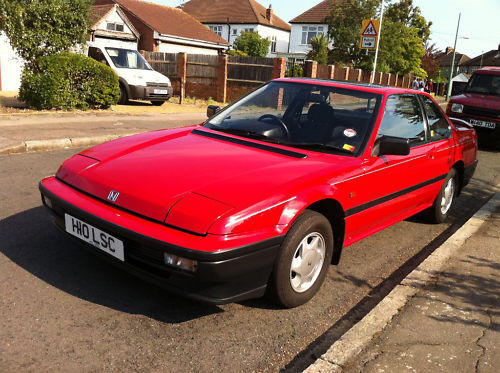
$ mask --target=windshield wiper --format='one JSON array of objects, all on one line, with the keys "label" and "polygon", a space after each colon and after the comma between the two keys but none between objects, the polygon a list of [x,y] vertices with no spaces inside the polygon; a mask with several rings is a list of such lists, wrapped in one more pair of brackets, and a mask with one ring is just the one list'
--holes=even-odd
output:
[{"label": "windshield wiper", "polygon": [[231,128],[212,127],[208,127],[211,129],[222,132],[232,134],[239,136],[255,139],[260,140],[268,141],[272,141],[274,140],[265,135],[257,132],[247,130]]},{"label": "windshield wiper", "polygon": [[348,150],[337,146],[320,143],[296,143],[282,142],[279,144],[283,145],[305,149],[318,150],[330,150],[349,154],[353,154],[353,151]]}]

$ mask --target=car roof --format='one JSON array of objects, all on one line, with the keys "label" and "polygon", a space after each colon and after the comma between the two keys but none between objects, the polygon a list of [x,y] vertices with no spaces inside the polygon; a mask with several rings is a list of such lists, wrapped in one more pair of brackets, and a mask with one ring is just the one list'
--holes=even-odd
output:
[{"label": "car roof", "polygon": [[428,95],[423,92],[406,88],[401,88],[390,86],[386,86],[371,84],[342,81],[327,80],[310,78],[280,78],[272,80],[274,81],[289,82],[311,84],[328,86],[351,89],[360,90],[368,92],[383,94],[408,93]]},{"label": "car roof", "polygon": [[500,67],[494,66],[485,66],[475,71],[474,73],[485,74],[500,75]]}]

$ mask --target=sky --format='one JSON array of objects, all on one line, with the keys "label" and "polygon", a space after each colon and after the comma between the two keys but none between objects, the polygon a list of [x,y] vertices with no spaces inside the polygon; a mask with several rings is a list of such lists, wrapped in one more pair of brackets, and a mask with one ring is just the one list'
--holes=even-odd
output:
[{"label": "sky", "polygon": [[[435,43],[437,48],[441,50],[449,46],[453,47],[459,14],[461,11],[461,18],[459,32],[459,38],[457,42],[457,52],[463,53],[472,58],[493,49],[497,49],[500,43],[500,0],[413,0],[414,5],[419,7],[427,21],[432,21],[431,32],[431,43]],[[322,1],[320,0],[256,0],[266,7],[271,3],[275,14],[287,22]],[[180,0],[148,0],[164,5],[175,7],[183,2]]]}]

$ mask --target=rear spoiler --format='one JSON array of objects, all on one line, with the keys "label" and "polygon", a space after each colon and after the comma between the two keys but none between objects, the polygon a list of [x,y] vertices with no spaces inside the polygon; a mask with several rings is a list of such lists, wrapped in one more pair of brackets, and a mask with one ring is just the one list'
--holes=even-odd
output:
[{"label": "rear spoiler", "polygon": [[469,122],[465,120],[458,118],[453,117],[449,117],[450,121],[454,124],[456,124],[470,128],[474,128],[472,124]]}]

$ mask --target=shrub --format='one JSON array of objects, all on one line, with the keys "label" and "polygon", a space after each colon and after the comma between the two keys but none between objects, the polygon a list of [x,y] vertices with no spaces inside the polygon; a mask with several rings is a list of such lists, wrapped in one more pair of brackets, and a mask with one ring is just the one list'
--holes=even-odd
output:
[{"label": "shrub", "polygon": [[38,109],[50,109],[54,108],[67,110],[77,108],[83,109],[94,108],[106,108],[117,103],[120,91],[118,77],[114,71],[109,67],[88,57],[79,54],[65,52],[48,56],[39,57],[36,70],[24,69],[19,96],[28,106]]},{"label": "shrub", "polygon": [[293,65],[293,67],[289,67],[286,71],[285,75],[288,77],[303,77],[303,69],[301,65],[299,64],[295,64],[297,65]]}]

